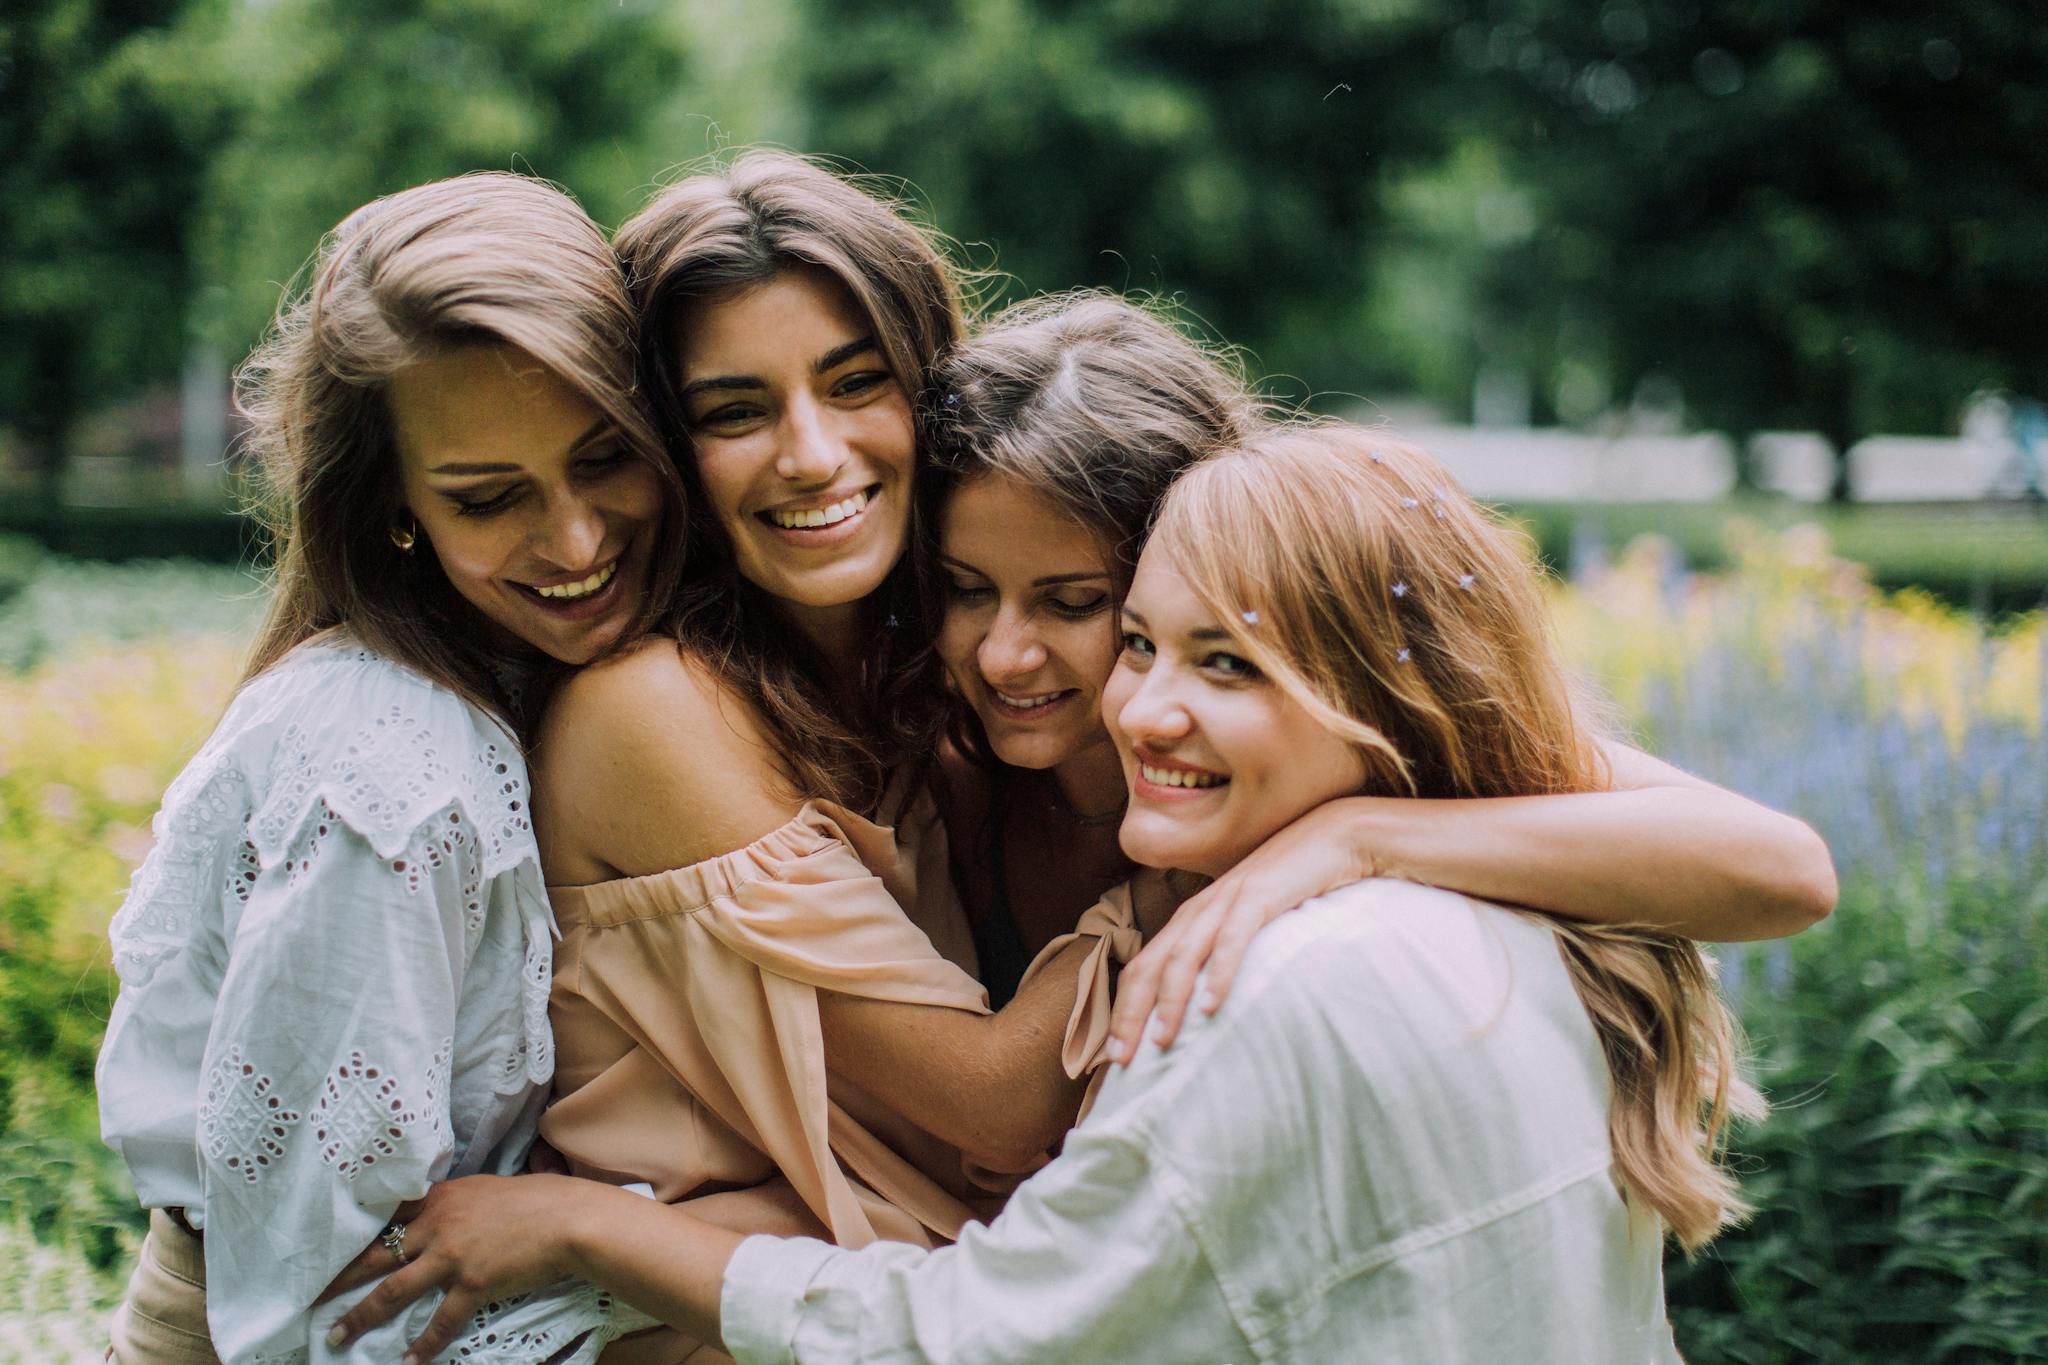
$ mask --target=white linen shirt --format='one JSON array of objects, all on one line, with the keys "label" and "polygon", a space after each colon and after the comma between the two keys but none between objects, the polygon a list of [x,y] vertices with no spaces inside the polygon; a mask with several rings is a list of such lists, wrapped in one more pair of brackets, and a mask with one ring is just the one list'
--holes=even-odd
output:
[{"label": "white linen shirt", "polygon": [[1436,889],[1376,880],[1345,888],[1277,921],[1259,936],[1228,1002],[1212,1017],[1195,1010],[1170,1052],[1146,1046],[1131,1067],[1112,1076],[1058,1159],[1024,1184],[992,1225],[968,1227],[954,1246],[932,1251],[881,1242],[854,1252],[807,1239],[748,1238],[729,1262],[721,1300],[725,1346],[744,1365],[843,1362],[1527,1362],[1531,1365],[1677,1361],[1663,1302],[1660,1226],[1617,1194],[1606,1127],[1609,1083],[1601,1052],[1548,927],[1530,918]]},{"label": "white linen shirt", "polygon": [[[357,1295],[312,1311],[314,1297],[383,1227],[399,1204],[444,1178],[521,1170],[553,1069],[547,1007],[553,930],[528,815],[525,765],[517,743],[480,710],[388,659],[343,641],[305,645],[243,688],[210,738],[167,791],[150,851],[110,929],[121,989],[99,1057],[97,1079],[103,1137],[127,1162],[143,1205],[180,1208],[204,1234],[209,1327],[225,1363],[393,1361],[425,1327],[438,1294],[339,1352],[324,1345],[325,1330]],[[445,1357],[516,1363],[549,1361],[580,1336],[585,1343],[563,1361],[589,1362],[610,1338],[647,1321],[587,1285],[563,1285],[491,1306]]]}]

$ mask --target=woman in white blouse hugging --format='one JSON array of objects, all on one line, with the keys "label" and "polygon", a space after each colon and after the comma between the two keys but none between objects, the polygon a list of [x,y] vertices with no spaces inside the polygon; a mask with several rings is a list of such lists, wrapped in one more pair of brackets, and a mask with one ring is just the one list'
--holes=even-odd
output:
[{"label": "woman in white blouse hugging", "polygon": [[[240,379],[252,437],[279,503],[274,598],[247,676],[213,735],[167,792],[150,853],[111,929],[121,988],[97,1070],[104,1137],[127,1161],[152,1223],[108,1356],[121,1363],[392,1361],[426,1317],[334,1351],[309,1309],[337,1270],[380,1237],[399,1263],[409,1255],[392,1211],[439,1179],[522,1168],[553,1067],[546,1011],[552,928],[529,818],[520,729],[545,665],[595,659],[659,612],[679,558],[679,485],[634,391],[634,322],[620,268],[600,230],[559,190],[525,177],[485,173],[423,186],[371,203],[340,224]],[[506,1362],[585,1362],[640,1319],[588,1285],[563,1285],[485,1307],[461,1326],[462,1354]]]},{"label": "woman in white blouse hugging", "polygon": [[[1734,1029],[1695,947],[1651,930],[1568,920],[1403,882],[1370,879],[1334,891],[1261,931],[1222,1007],[1189,1015],[1181,1041],[1116,1069],[1057,1160],[1026,1182],[995,1221],[938,1250],[878,1242],[856,1251],[802,1238],[745,1237],[618,1190],[559,1177],[460,1181],[437,1188],[412,1226],[421,1256],[350,1311],[341,1332],[365,1331],[437,1285],[454,1290],[416,1352],[444,1345],[468,1303],[567,1274],[582,1275],[746,1361],[1676,1361],[1660,1277],[1666,1235],[1695,1250],[1743,1211],[1715,1149],[1724,1118],[1761,1107],[1734,1071]],[[1121,610],[1123,649],[1103,701],[1131,796],[1121,842],[1139,863],[1217,877],[1307,811],[1354,792],[1450,799],[1602,790],[1611,783],[1592,726],[1549,637],[1535,566],[1425,455],[1354,427],[1275,429],[1197,466],[1171,490]]]}]

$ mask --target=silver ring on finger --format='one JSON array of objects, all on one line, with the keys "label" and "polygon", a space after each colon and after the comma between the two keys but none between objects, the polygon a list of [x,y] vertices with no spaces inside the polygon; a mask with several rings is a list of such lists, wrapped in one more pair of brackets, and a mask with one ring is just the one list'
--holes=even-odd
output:
[{"label": "silver ring on finger", "polygon": [[408,1263],[411,1258],[407,1252],[404,1244],[407,1228],[406,1223],[394,1221],[386,1225],[380,1236],[381,1243],[394,1257],[398,1265],[402,1267]]}]

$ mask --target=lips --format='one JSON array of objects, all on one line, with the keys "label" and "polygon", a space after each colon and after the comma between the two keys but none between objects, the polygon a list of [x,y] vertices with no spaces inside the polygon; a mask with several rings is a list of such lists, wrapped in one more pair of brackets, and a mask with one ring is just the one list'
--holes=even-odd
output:
[{"label": "lips", "polygon": [[532,587],[540,597],[561,601],[571,601],[586,597],[600,590],[611,581],[617,570],[619,561],[615,560],[581,580],[566,584]]},{"label": "lips", "polygon": [[1065,689],[1049,692],[1026,694],[1006,693],[984,682],[983,689],[989,700],[991,709],[1000,717],[1018,723],[1027,723],[1043,719],[1064,710],[1066,705],[1080,695],[1079,689]]},{"label": "lips", "polygon": [[582,578],[563,583],[538,585],[523,583],[514,584],[526,601],[558,619],[579,621],[606,614],[621,597],[623,577],[619,572],[625,558],[620,555],[596,571]]},{"label": "lips", "polygon": [[1192,799],[1206,795],[1228,786],[1230,780],[1227,774],[1217,772],[1142,748],[1134,753],[1136,770],[1132,777],[1133,796],[1152,801],[1171,801]]},{"label": "lips", "polygon": [[835,532],[846,533],[863,518],[880,491],[880,484],[843,494],[809,499],[764,510],[756,514],[757,520],[779,532],[805,538],[829,537]]}]

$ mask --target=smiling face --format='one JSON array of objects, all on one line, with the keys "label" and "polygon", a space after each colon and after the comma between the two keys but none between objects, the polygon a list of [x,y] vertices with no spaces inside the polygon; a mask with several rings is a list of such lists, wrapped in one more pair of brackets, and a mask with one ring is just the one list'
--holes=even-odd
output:
[{"label": "smiling face", "polygon": [[868,318],[842,284],[822,270],[795,266],[760,285],[688,308],[677,325],[678,388],[705,496],[729,538],[741,575],[791,608],[796,617],[848,607],[877,589],[900,558],[907,538],[915,434],[908,394],[889,368]]},{"label": "smiling face", "polygon": [[942,516],[941,555],[948,600],[936,648],[955,686],[980,719],[995,757],[1012,766],[1051,770],[1109,742],[1102,721],[1100,695],[1116,659],[1113,558],[1103,539],[1050,499],[1014,479],[988,473],[964,483],[948,497]]},{"label": "smiling face", "polygon": [[1104,713],[1124,768],[1132,799],[1119,835],[1125,852],[1138,863],[1220,876],[1286,824],[1326,801],[1359,791],[1366,778],[1365,766],[1352,747],[1331,734],[1312,714],[1241,656],[1227,632],[1163,554],[1147,549],[1122,612],[1123,649],[1104,693]]},{"label": "smiling face", "polygon": [[616,642],[640,607],[663,498],[659,471],[632,455],[596,408],[531,357],[508,345],[484,344],[447,351],[399,370],[388,386],[388,405],[399,453],[403,502],[420,531],[414,554],[433,554],[456,591],[482,614],[501,643],[519,643],[571,664],[585,663]]}]

